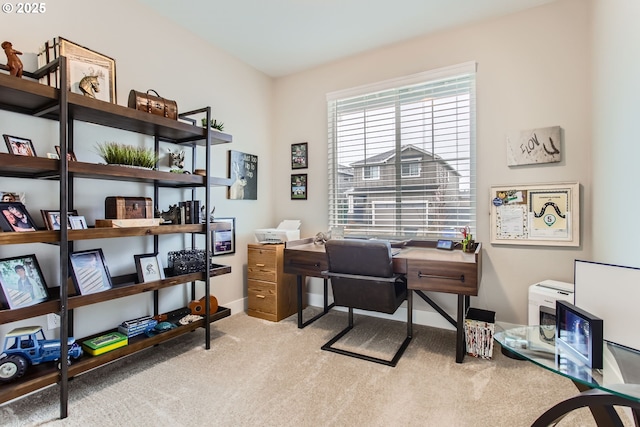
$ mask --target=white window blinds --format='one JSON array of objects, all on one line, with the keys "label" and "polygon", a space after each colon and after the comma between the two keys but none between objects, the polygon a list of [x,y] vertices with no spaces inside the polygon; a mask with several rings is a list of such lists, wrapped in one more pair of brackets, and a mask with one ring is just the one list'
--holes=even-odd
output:
[{"label": "white window blinds", "polygon": [[372,85],[328,94],[328,134],[329,228],[343,227],[345,237],[373,237],[389,239],[417,238],[422,239],[453,238],[459,236],[459,228],[469,226],[474,233],[476,218],[475,187],[475,63],[467,63]]}]

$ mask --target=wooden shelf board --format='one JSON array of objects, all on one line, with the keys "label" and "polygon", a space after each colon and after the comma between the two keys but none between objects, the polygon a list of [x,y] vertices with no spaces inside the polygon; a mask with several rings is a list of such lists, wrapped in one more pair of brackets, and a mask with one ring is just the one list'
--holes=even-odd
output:
[{"label": "wooden shelf board", "polygon": [[[168,341],[204,326],[204,319],[196,322],[170,330],[152,337],[140,336],[132,338],[128,345],[98,356],[83,355],[79,360],[73,362],[68,368],[70,378],[113,361],[123,358],[148,348]],[[48,363],[29,367],[26,374],[14,382],[0,385],[0,404],[29,393],[57,383],[60,378],[56,364]],[[215,314],[210,315],[210,322],[214,322],[231,315],[231,310],[225,307],[219,307]],[[79,343],[85,339],[78,339]]]}]

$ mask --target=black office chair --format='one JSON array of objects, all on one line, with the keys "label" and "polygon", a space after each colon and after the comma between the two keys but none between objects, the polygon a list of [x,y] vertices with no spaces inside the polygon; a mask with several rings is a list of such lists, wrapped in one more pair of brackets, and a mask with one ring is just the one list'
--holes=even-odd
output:
[{"label": "black office chair", "polygon": [[393,314],[407,297],[407,288],[405,276],[393,273],[391,246],[389,242],[376,240],[346,240],[328,240],[325,245],[328,262],[328,270],[324,272],[331,281],[335,305],[348,307],[348,326],[323,346],[321,349],[365,360],[390,366],[395,366],[406,349],[411,339],[408,318],[406,338],[391,360],[387,360],[333,347],[335,343],[353,328],[353,308],[359,309]]}]

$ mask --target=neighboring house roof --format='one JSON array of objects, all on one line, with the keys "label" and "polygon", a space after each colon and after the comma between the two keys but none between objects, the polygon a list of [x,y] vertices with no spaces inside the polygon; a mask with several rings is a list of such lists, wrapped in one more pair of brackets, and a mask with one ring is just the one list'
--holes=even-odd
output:
[{"label": "neighboring house roof", "polygon": [[338,165],[338,173],[341,174],[347,175],[353,177],[354,175],[354,171],[353,167],[346,165]]},{"label": "neighboring house roof", "polygon": [[[385,152],[372,156],[360,161],[353,162],[351,165],[353,167],[372,166],[392,163],[395,160],[396,152],[394,148]],[[426,156],[430,157],[435,161],[441,163],[457,175],[460,174],[444,160],[439,156],[431,153],[412,144],[408,144],[401,147],[402,157],[412,157],[410,152],[415,152],[422,157]]]}]

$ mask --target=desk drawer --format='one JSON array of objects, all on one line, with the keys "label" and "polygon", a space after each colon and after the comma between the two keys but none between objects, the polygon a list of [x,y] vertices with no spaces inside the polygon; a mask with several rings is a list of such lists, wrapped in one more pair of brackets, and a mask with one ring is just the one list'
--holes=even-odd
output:
[{"label": "desk drawer", "polygon": [[251,310],[276,315],[276,291],[275,284],[253,280],[248,280],[248,308]]},{"label": "desk drawer", "polygon": [[284,273],[313,277],[322,277],[320,273],[323,271],[328,270],[328,264],[326,254],[323,252],[315,252],[289,249],[285,249],[284,266]]},{"label": "desk drawer", "polygon": [[271,249],[264,249],[248,248],[248,257],[247,274],[249,279],[262,280],[276,282],[277,260],[276,251]]},{"label": "desk drawer", "polygon": [[436,260],[419,260],[411,259],[407,261],[407,284],[409,289],[461,294],[464,295],[477,296],[478,292],[478,275],[477,264],[473,263],[455,262],[444,262]]}]

